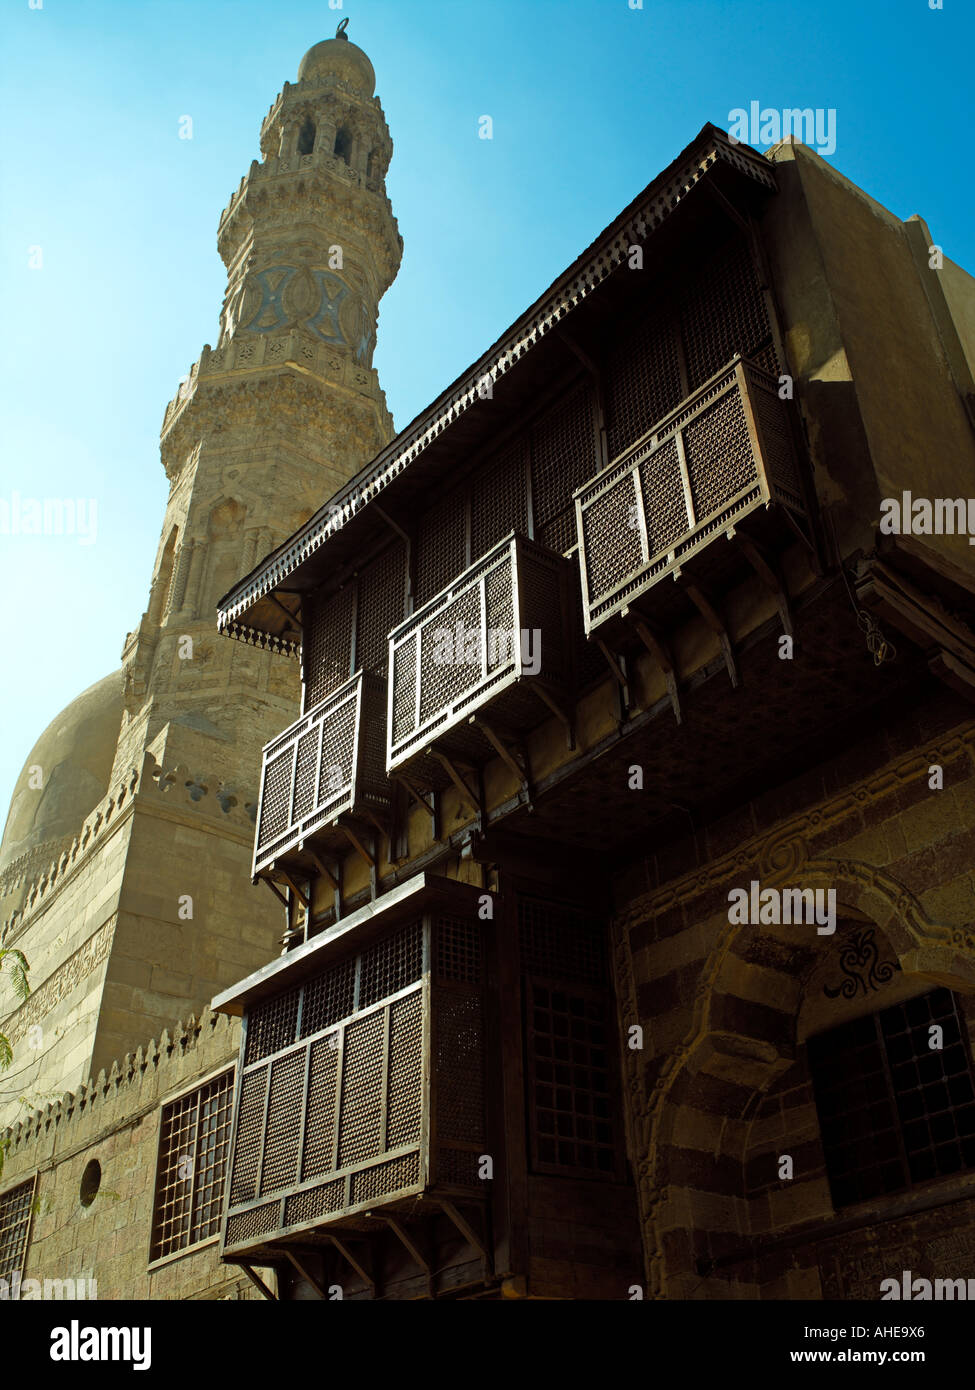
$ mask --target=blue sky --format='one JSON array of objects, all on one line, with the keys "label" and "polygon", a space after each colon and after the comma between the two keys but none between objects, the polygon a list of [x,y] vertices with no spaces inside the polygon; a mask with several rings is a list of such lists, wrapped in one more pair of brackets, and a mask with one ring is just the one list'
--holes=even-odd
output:
[{"label": "blue sky", "polygon": [[[302,54],[348,15],[350,37],[370,54],[395,147],[387,186],[405,243],[403,269],[382,304],[375,363],[400,428],[473,360],[709,119],[727,128],[733,107],[833,107],[838,141],[831,162],[900,216],[921,212],[948,256],[975,271],[975,222],[967,158],[975,20],[973,0],[856,0],[790,4],[737,0],[544,0],[344,0],[341,6],[295,0],[140,0],[136,2],[1,0],[5,136],[0,163],[0,256],[4,301],[0,497],[95,498],[97,538],[0,536],[6,678],[0,689],[0,801],[5,811],[23,760],[43,726],[77,693],[118,665],[122,641],[144,609],[166,494],[157,443],[163,408],[206,341],[214,344],[226,275],[215,248],[218,216],[257,152],[260,122],[285,80],[294,81]],[[477,139],[478,117],[493,118],[494,140]],[[183,115],[193,117],[193,140],[177,138]]]}]

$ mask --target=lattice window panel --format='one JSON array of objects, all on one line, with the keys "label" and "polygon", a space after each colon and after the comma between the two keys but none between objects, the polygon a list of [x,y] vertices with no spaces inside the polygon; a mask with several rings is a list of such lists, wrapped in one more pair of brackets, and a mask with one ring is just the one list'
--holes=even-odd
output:
[{"label": "lattice window panel", "polygon": [[527,479],[528,441],[523,436],[510,444],[496,457],[482,463],[471,486],[471,561],[477,560],[513,530],[526,535],[528,530],[528,514]]},{"label": "lattice window panel", "polygon": [[[687,366],[689,392],[694,390],[718,371],[738,352],[745,357],[761,356],[763,363],[768,363],[772,339],[764,296],[759,285],[750,248],[743,239],[733,238],[702,263],[681,296],[681,329]],[[766,367],[777,374],[777,365]]]},{"label": "lattice window panel", "polygon": [[444,990],[438,995],[434,1048],[434,1067],[438,1084],[437,1141],[480,1141],[483,1137],[484,1094],[483,1007],[479,992],[463,990]]},{"label": "lattice window panel", "polygon": [[307,596],[303,602],[304,619],[302,656],[305,685],[304,710],[309,711],[348,680],[353,673],[351,667],[352,628],[354,608],[354,590],[352,584],[324,600]]},{"label": "lattice window panel", "polygon": [[303,1038],[317,1033],[353,1013],[355,985],[356,961],[354,957],[340,962],[305,984],[301,1023],[301,1034]]},{"label": "lattice window panel", "polygon": [[243,1079],[236,1128],[230,1196],[230,1206],[236,1205],[255,1196],[260,1159],[267,1088],[267,1068],[244,1075]]},{"label": "lattice window panel", "polygon": [[531,1101],[533,1162],[538,1169],[616,1178],[618,1162],[606,1001],[603,996],[573,988],[562,989],[530,979],[526,993],[528,1074]]},{"label": "lattice window panel", "polygon": [[446,917],[437,918],[436,929],[436,975],[439,980],[460,982],[476,986],[481,984],[483,967],[482,958],[481,931],[478,924],[469,920]]},{"label": "lattice window panel", "polygon": [[160,1119],[160,1141],[150,1258],[155,1261],[218,1234],[229,1149],[234,1072],[230,1070],[200,1088],[163,1106]]},{"label": "lattice window panel", "polygon": [[30,1231],[36,1179],[32,1178],[12,1188],[0,1195],[0,1279],[5,1280],[9,1289],[15,1270],[23,1276]]},{"label": "lattice window panel", "polygon": [[290,746],[267,764],[263,782],[258,845],[263,846],[269,844],[286,829],[289,824],[292,764],[292,753]]},{"label": "lattice window panel", "polygon": [[[467,660],[466,644],[462,661],[451,647],[447,647],[444,660],[444,634],[451,643],[457,633],[477,635],[481,630],[480,588],[472,585],[441,609],[435,621],[423,629],[421,635],[423,670],[425,674],[421,689],[420,716],[421,723],[458,699],[481,680],[480,655],[475,651],[475,660]],[[469,640],[474,648],[474,636]],[[402,678],[397,673],[397,685]]]},{"label": "lattice window panel", "polygon": [[423,1035],[422,995],[417,991],[393,1003],[390,1008],[387,1119],[386,1147],[390,1149],[420,1141],[421,1122]]},{"label": "lattice window panel", "polygon": [[421,922],[416,922],[378,941],[362,953],[359,992],[359,1009],[364,1008],[403,989],[420,978],[423,966],[423,931]]},{"label": "lattice window panel", "polygon": [[596,473],[598,466],[594,433],[593,394],[589,382],[581,382],[546,412],[531,430],[531,472],[535,538],[548,549],[563,553],[575,543],[575,515],[572,497],[574,490]]},{"label": "lattice window panel", "polygon": [[[289,991],[248,1011],[247,1037],[258,1037],[255,1059],[245,1066],[239,1104],[225,1248],[258,1243],[261,1237],[416,1187],[427,1167],[420,1148],[434,1131],[443,1142],[443,1175],[437,1178],[439,1158],[429,1158],[431,1180],[471,1189],[477,1183],[477,1158],[485,1145],[485,1099],[482,983],[484,966],[478,923],[449,915],[420,918],[394,929]],[[428,938],[433,980],[424,978]],[[283,1204],[273,1208],[263,1199],[278,1193]],[[261,1015],[261,1028],[252,1029],[252,1016]],[[265,1051],[274,1038],[279,1055]],[[253,1202],[257,1215],[239,1207]],[[435,1118],[425,1107],[434,1103]]]},{"label": "lattice window panel", "polygon": [[614,460],[680,403],[684,396],[680,368],[678,325],[672,304],[666,303],[654,305],[607,357],[605,368],[607,428],[610,461]]},{"label": "lattice window panel", "polygon": [[264,1156],[261,1174],[261,1195],[268,1195],[294,1185],[297,1179],[298,1146],[300,1134],[306,1054],[301,1048],[273,1061],[270,1070],[270,1088],[264,1144]]},{"label": "lattice window panel", "polygon": [[718,510],[723,503],[756,480],[757,474],[740,391],[726,392],[698,417],[687,424],[683,435],[688,473],[696,515],[699,520]]},{"label": "lattice window panel", "polygon": [[390,546],[364,569],[358,579],[359,588],[357,614],[356,667],[385,677],[388,667],[388,633],[405,618],[406,576],[406,545],[400,541]]},{"label": "lattice window panel", "polygon": [[[962,1017],[952,991],[943,987],[808,1039],[808,1054],[820,1124],[820,1133],[834,1205],[837,1209],[909,1188],[917,1184],[975,1169],[975,1075]],[[941,1050],[929,1046],[932,1023],[944,1030]]]},{"label": "lattice window panel", "polygon": [[456,487],[451,493],[431,506],[425,513],[417,529],[415,570],[416,606],[422,605],[449,585],[467,567],[466,518],[466,491]]},{"label": "lattice window panel", "polygon": [[383,1041],[384,1018],[380,1010],[348,1025],[345,1031],[342,1086],[342,1108],[339,1141],[339,1166],[343,1167],[378,1155],[381,1151],[381,1131],[382,1125],[381,1092],[384,1060]]},{"label": "lattice window panel", "polygon": [[248,1015],[245,1066],[281,1050],[296,1040],[299,998],[299,990],[294,989],[256,1006]]}]

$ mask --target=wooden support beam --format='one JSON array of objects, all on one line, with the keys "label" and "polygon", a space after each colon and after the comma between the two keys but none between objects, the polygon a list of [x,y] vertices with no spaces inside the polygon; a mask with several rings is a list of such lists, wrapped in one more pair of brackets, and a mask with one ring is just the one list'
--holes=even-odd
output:
[{"label": "wooden support beam", "polygon": [[723,621],[708,597],[694,584],[685,578],[681,578],[681,582],[687,594],[708,625],[718,638],[733,687],[738,688],[740,680],[731,640]]},{"label": "wooden support beam", "polygon": [[269,878],[262,875],[258,877],[269,887],[285,908],[287,911],[290,907],[288,900],[275,883]]},{"label": "wooden support beam", "polygon": [[328,1296],[326,1291],[316,1278],[303,1266],[291,1249],[286,1248],[285,1253],[288,1259],[300,1276],[306,1280],[324,1301],[328,1301]]},{"label": "wooden support beam", "polygon": [[436,815],[435,808],[427,802],[404,774],[400,773],[395,775],[396,780],[406,789],[415,803],[423,810],[430,815],[432,820],[436,821]]},{"label": "wooden support beam", "polygon": [[432,753],[445,769],[453,784],[463,800],[476,816],[482,815],[482,809],[475,794],[463,779],[450,757],[441,750],[433,748]]},{"label": "wooden support beam", "polygon": [[438,1198],[439,1203],[442,1209],[463,1237],[472,1245],[479,1250],[486,1261],[490,1262],[490,1255],[484,1243],[453,1203],[443,1198]]},{"label": "wooden support beam", "polygon": [[251,1266],[247,1264],[241,1264],[240,1266],[248,1278],[258,1289],[262,1294],[264,1298],[270,1301],[278,1301],[277,1297],[257,1274]]},{"label": "wooden support beam", "polygon": [[298,615],[290,610],[272,593],[267,595],[270,600],[287,618],[291,626],[291,632],[300,642],[302,635]]},{"label": "wooden support beam", "polygon": [[338,823],[339,827],[366,864],[368,868],[373,869],[375,866],[375,857],[366,850],[361,841],[353,829],[341,820]]},{"label": "wooden support beam", "polygon": [[785,633],[791,637],[794,633],[793,621],[787,592],[776,562],[751,538],[733,528],[728,534],[745,556],[766,587],[773,595],[777,604]]},{"label": "wooden support beam", "polygon": [[348,1248],[337,1236],[329,1234],[329,1240],[347,1262],[374,1291],[376,1286],[374,1280],[364,1267],[353,1255]]},{"label": "wooden support beam", "polygon": [[562,723],[566,731],[568,749],[572,750],[576,747],[573,721],[568,711],[554,698],[549,690],[541,683],[536,680],[531,682],[530,688]]},{"label": "wooden support beam", "polygon": [[602,639],[597,639],[597,644],[614,677],[621,686],[627,687],[627,678],[616,656]]},{"label": "wooden support beam", "polygon": [[646,621],[631,609],[626,609],[625,613],[633,623],[634,628],[644,645],[660,666],[663,672],[667,689],[677,724],[682,724],[682,716],[677,675],[669,645]]},{"label": "wooden support beam", "polygon": [[391,1216],[385,1216],[381,1218],[394,1233],[418,1265],[430,1276],[432,1272],[429,1261],[425,1258],[404,1227]]},{"label": "wooden support beam", "polygon": [[339,883],[313,847],[300,841],[298,849],[309,855],[321,875],[335,892],[339,890]]},{"label": "wooden support beam", "polygon": [[285,869],[281,869],[280,871],[291,889],[307,911],[310,905],[307,897],[297,885],[289,872]]},{"label": "wooden support beam", "polygon": [[493,725],[485,721],[482,716],[472,715],[468,722],[480,730],[517,779],[523,783],[527,781],[527,774],[523,759],[517,751],[509,746],[511,740]]}]

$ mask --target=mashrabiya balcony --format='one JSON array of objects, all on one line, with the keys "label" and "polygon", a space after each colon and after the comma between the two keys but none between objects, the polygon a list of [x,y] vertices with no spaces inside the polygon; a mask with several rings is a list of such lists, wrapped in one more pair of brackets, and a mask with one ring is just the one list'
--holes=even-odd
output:
[{"label": "mashrabiya balcony", "polygon": [[[700,575],[720,587],[732,578],[729,565],[751,563],[774,588],[775,576],[767,557],[797,535],[809,545],[802,491],[785,401],[779,399],[777,378],[738,356],[654,427],[650,435],[575,493],[585,624],[587,635],[639,602],[641,612],[667,616],[674,606],[673,589],[650,591],[668,576]],[[712,544],[734,535],[738,548]]]},{"label": "mashrabiya balcony", "polygon": [[390,808],[390,796],[383,763],[384,730],[386,713],[386,681],[362,670],[267,745],[264,751],[253,868],[254,877],[272,874],[275,865],[302,870],[312,868],[318,849],[327,851],[347,841],[337,818],[346,814],[372,821],[382,828]]},{"label": "mashrabiya balcony", "polygon": [[230,1259],[273,1263],[287,1258],[285,1248],[321,1248],[343,1227],[360,1240],[382,1224],[364,1215],[379,1209],[409,1225],[440,1211],[484,1254],[481,1207],[489,1185],[482,1180],[481,1161],[487,1140],[485,1104],[485,944],[477,911],[480,889],[422,873],[216,998],[214,1008],[244,1017],[221,1253]]},{"label": "mashrabiya balcony", "polygon": [[554,713],[568,725],[567,705],[571,686],[571,645],[568,627],[570,566],[566,560],[516,533],[511,533],[390,634],[387,770],[423,792],[454,782],[470,800],[470,790],[456,776],[465,759],[476,764],[498,753],[509,759],[512,739]]}]

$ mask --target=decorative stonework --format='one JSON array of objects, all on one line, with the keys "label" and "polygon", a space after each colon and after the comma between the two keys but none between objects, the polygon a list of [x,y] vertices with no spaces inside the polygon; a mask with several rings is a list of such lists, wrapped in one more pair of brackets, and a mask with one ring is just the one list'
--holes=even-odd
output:
[{"label": "decorative stonework", "polygon": [[892,979],[897,967],[896,962],[881,960],[874,926],[868,926],[853,930],[847,939],[841,942],[837,964],[843,977],[840,983],[834,986],[827,982],[822,989],[828,999],[849,999],[878,990]]},{"label": "decorative stonework", "polygon": [[59,1003],[63,1000],[109,956],[114,928],[113,922],[105,922],[84,945],[64,962],[39,986],[35,989],[4,1025],[4,1031],[13,1045],[19,1042],[33,1025],[41,1023]]},{"label": "decorative stonework", "polygon": [[[629,1026],[643,1023],[637,1004],[636,977],[630,939],[633,927],[708,892],[757,876],[764,886],[788,885],[835,888],[842,903],[869,916],[895,948],[902,970],[970,990],[975,989],[975,932],[935,921],[926,913],[914,895],[885,870],[851,859],[810,858],[805,837],[842,824],[854,810],[881,798],[891,790],[927,777],[932,763],[947,766],[960,756],[971,764],[975,750],[975,723],[968,723],[941,742],[888,767],[832,799],[779,823],[769,835],[754,836],[723,857],[631,901],[613,922],[614,971],[623,1035]],[[648,1087],[641,1052],[624,1050],[624,1086],[626,1093],[627,1139],[636,1174],[651,1297],[665,1297],[665,1261],[660,1219],[668,1188],[661,1170],[661,1117],[677,1078],[693,1068],[705,1074],[714,1056],[739,1056],[744,1075],[766,1075],[763,1090],[788,1062],[763,1042],[712,1032],[709,1014],[719,978],[737,939],[751,928],[728,923],[725,917],[718,926],[717,938],[701,968],[693,996],[691,1025],[683,1039],[669,1048],[661,1066]]]}]

